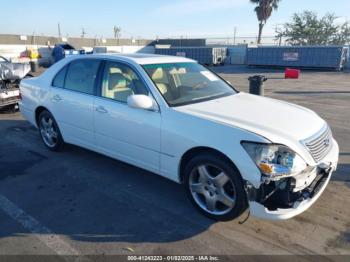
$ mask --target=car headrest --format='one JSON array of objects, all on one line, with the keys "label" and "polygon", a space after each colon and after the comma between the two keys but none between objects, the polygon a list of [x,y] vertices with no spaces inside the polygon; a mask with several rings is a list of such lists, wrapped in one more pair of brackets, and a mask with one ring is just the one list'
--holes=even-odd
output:
[{"label": "car headrest", "polygon": [[127,87],[127,80],[124,76],[123,74],[119,73],[112,73],[114,74],[110,74],[109,77],[108,86],[109,90],[112,90],[116,88],[123,88]]},{"label": "car headrest", "polygon": [[162,68],[158,68],[153,72],[152,76],[152,80],[156,82],[164,79],[164,75],[163,70]]}]

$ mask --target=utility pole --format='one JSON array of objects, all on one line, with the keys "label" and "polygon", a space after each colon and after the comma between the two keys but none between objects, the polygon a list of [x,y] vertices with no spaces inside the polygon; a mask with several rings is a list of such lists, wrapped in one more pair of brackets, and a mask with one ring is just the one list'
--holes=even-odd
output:
[{"label": "utility pole", "polygon": [[95,35],[95,46],[99,45],[98,44],[98,37],[99,36]]},{"label": "utility pole", "polygon": [[32,40],[31,44],[34,45],[35,45],[35,31],[33,31]]},{"label": "utility pole", "polygon": [[61,30],[60,23],[58,23],[58,36],[61,40],[62,35],[61,34]]},{"label": "utility pole", "polygon": [[119,42],[121,41],[119,41],[121,29],[120,27],[114,26],[113,30],[114,34],[114,38],[117,39],[117,45],[119,45]]},{"label": "utility pole", "polygon": [[84,28],[85,27],[82,27],[82,31],[81,38],[84,38],[87,33],[86,32]]},{"label": "utility pole", "polygon": [[234,27],[234,45],[236,45],[236,39],[237,31],[237,27]]}]

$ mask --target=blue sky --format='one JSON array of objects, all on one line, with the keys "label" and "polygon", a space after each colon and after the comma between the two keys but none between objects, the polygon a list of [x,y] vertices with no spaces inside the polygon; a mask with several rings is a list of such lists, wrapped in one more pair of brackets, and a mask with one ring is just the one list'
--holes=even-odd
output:
[{"label": "blue sky", "polygon": [[[82,33],[80,28],[84,27],[88,37],[113,37],[113,25],[122,27],[122,37],[143,37],[147,38],[164,37],[178,37],[182,35],[186,37],[227,37],[233,35],[234,27],[237,27],[237,36],[255,36],[257,29],[257,19],[253,11],[254,7],[248,0],[124,0],[100,0],[96,1],[80,0],[60,0],[56,1],[46,0],[33,0],[29,1],[18,0],[2,1],[1,8],[0,33],[31,34],[35,31],[36,35],[57,35],[57,23],[60,22],[63,35],[78,36]],[[339,21],[350,20],[350,0],[282,0],[278,11],[271,17],[264,32],[265,36],[273,35],[275,26],[285,22],[291,17],[293,13],[305,10],[312,10],[322,15],[328,12],[334,13],[340,17]]]}]

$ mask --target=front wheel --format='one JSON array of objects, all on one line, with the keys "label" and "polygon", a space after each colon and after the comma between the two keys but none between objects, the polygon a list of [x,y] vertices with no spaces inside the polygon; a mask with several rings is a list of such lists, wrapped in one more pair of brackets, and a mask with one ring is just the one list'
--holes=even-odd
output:
[{"label": "front wheel", "polygon": [[53,116],[49,112],[45,110],[39,116],[38,127],[39,125],[39,132],[43,142],[48,149],[52,151],[58,151],[63,147],[64,143],[64,142],[57,124]]},{"label": "front wheel", "polygon": [[202,154],[193,158],[187,165],[185,169],[185,180],[186,192],[194,206],[203,214],[212,219],[222,221],[228,221],[239,217],[247,208],[247,200],[242,179],[239,173],[231,163],[220,156],[215,154]]}]

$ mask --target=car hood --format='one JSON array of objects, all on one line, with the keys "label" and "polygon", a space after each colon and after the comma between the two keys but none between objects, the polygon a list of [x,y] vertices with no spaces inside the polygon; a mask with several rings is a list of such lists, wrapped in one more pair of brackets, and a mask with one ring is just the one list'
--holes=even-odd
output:
[{"label": "car hood", "polygon": [[264,137],[274,143],[278,143],[287,145],[294,149],[296,146],[300,148],[300,141],[308,138],[314,135],[324,127],[325,121],[312,111],[303,107],[274,99],[247,94],[242,92],[235,95],[199,103],[184,106],[176,108],[176,110],[199,117],[224,124],[240,128],[257,134]]}]

